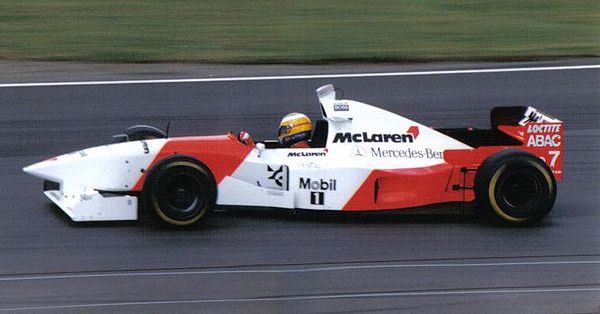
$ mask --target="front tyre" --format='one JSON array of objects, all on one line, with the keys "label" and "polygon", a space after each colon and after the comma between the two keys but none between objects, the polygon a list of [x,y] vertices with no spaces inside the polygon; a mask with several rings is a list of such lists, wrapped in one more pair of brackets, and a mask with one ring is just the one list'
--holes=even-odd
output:
[{"label": "front tyre", "polygon": [[200,162],[190,157],[176,155],[165,159],[158,164],[149,172],[144,184],[143,193],[144,202],[147,210],[152,210],[160,220],[169,224],[182,226],[193,224],[205,219],[215,204],[216,198],[216,183],[210,171]]},{"label": "front tyre", "polygon": [[507,150],[496,153],[484,161],[477,173],[475,179],[475,192],[478,212],[485,217],[501,224],[519,226],[532,224],[544,218],[550,211],[555,201],[556,195],[556,181],[551,171],[545,163],[539,158],[526,152],[517,150]]}]

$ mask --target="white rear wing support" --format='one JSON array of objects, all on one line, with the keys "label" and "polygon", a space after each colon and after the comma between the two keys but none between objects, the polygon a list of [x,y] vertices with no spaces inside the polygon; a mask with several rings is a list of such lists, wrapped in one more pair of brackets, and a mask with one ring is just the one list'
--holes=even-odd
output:
[{"label": "white rear wing support", "polygon": [[353,118],[353,114],[350,109],[352,101],[350,100],[338,99],[336,93],[336,89],[332,84],[328,84],[320,87],[316,90],[317,95],[322,106],[323,113],[323,117],[328,120],[332,122],[351,122]]},{"label": "white rear wing support", "polygon": [[322,102],[326,100],[332,101],[335,100],[336,96],[335,88],[332,84],[328,84],[320,87],[316,90],[317,95],[321,103]]}]

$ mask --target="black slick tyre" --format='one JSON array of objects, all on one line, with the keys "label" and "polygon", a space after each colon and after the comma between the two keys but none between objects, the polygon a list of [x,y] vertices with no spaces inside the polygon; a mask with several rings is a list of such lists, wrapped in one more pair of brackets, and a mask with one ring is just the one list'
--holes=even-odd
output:
[{"label": "black slick tyre", "polygon": [[549,213],[554,204],[556,196],[556,181],[549,167],[539,158],[529,153],[518,150],[505,150],[492,155],[482,163],[475,178],[476,211],[483,217],[499,224],[517,226],[529,225],[539,221]]},{"label": "black slick tyre", "polygon": [[206,219],[216,202],[216,184],[213,176],[207,167],[195,159],[187,156],[175,155],[161,161],[150,170],[144,184],[142,193],[146,211],[152,211],[159,220],[172,225],[184,226],[195,224]]}]

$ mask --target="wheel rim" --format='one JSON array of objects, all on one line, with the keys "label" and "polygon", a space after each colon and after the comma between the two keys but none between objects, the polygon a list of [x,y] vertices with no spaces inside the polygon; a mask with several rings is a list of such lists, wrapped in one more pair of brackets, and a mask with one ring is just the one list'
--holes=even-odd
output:
[{"label": "wheel rim", "polygon": [[544,191],[543,178],[534,168],[526,168],[519,170],[508,171],[499,178],[496,187],[496,199],[501,205],[503,211],[510,216],[516,218],[528,218],[534,216],[540,204],[543,200]]},{"label": "wheel rim", "polygon": [[205,201],[205,196],[203,192],[205,188],[205,184],[193,173],[189,173],[186,169],[181,169],[159,180],[157,187],[158,192],[157,199],[158,205],[165,214],[171,218],[178,220],[186,220],[192,218],[199,213],[203,209]]},{"label": "wheel rim", "polygon": [[516,209],[528,209],[538,201],[540,197],[540,184],[529,172],[515,172],[509,174],[503,181],[500,189],[504,202],[509,206]]}]

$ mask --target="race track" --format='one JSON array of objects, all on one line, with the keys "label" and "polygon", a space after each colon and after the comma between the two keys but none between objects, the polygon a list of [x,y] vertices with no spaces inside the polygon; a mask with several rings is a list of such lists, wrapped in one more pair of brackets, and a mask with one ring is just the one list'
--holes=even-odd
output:
[{"label": "race track", "polygon": [[[0,87],[0,187],[0,312],[73,313],[166,313],[336,313],[441,312],[600,313],[600,68],[589,69],[364,77],[63,86]],[[74,224],[41,194],[41,180],[23,174],[21,167],[54,155],[104,143],[130,125],[142,123],[164,128],[170,122],[170,135],[218,134],[228,130],[247,130],[256,139],[274,138],[280,117],[297,110],[316,118],[320,112],[314,89],[329,82],[344,90],[344,97],[370,103],[404,115],[428,125],[441,127],[462,126],[488,127],[489,110],[495,105],[531,104],[565,121],[564,176],[553,211],[540,226],[529,228],[502,228],[483,224],[457,207],[457,214],[413,215],[347,215],[247,209],[217,211],[202,228],[177,230],[147,226],[135,222]],[[499,68],[500,64],[462,64],[460,68]],[[440,71],[456,65],[424,65]],[[587,60],[582,64],[599,64],[599,59]],[[419,70],[418,64],[405,69]],[[527,66],[547,66],[530,62]]]}]

